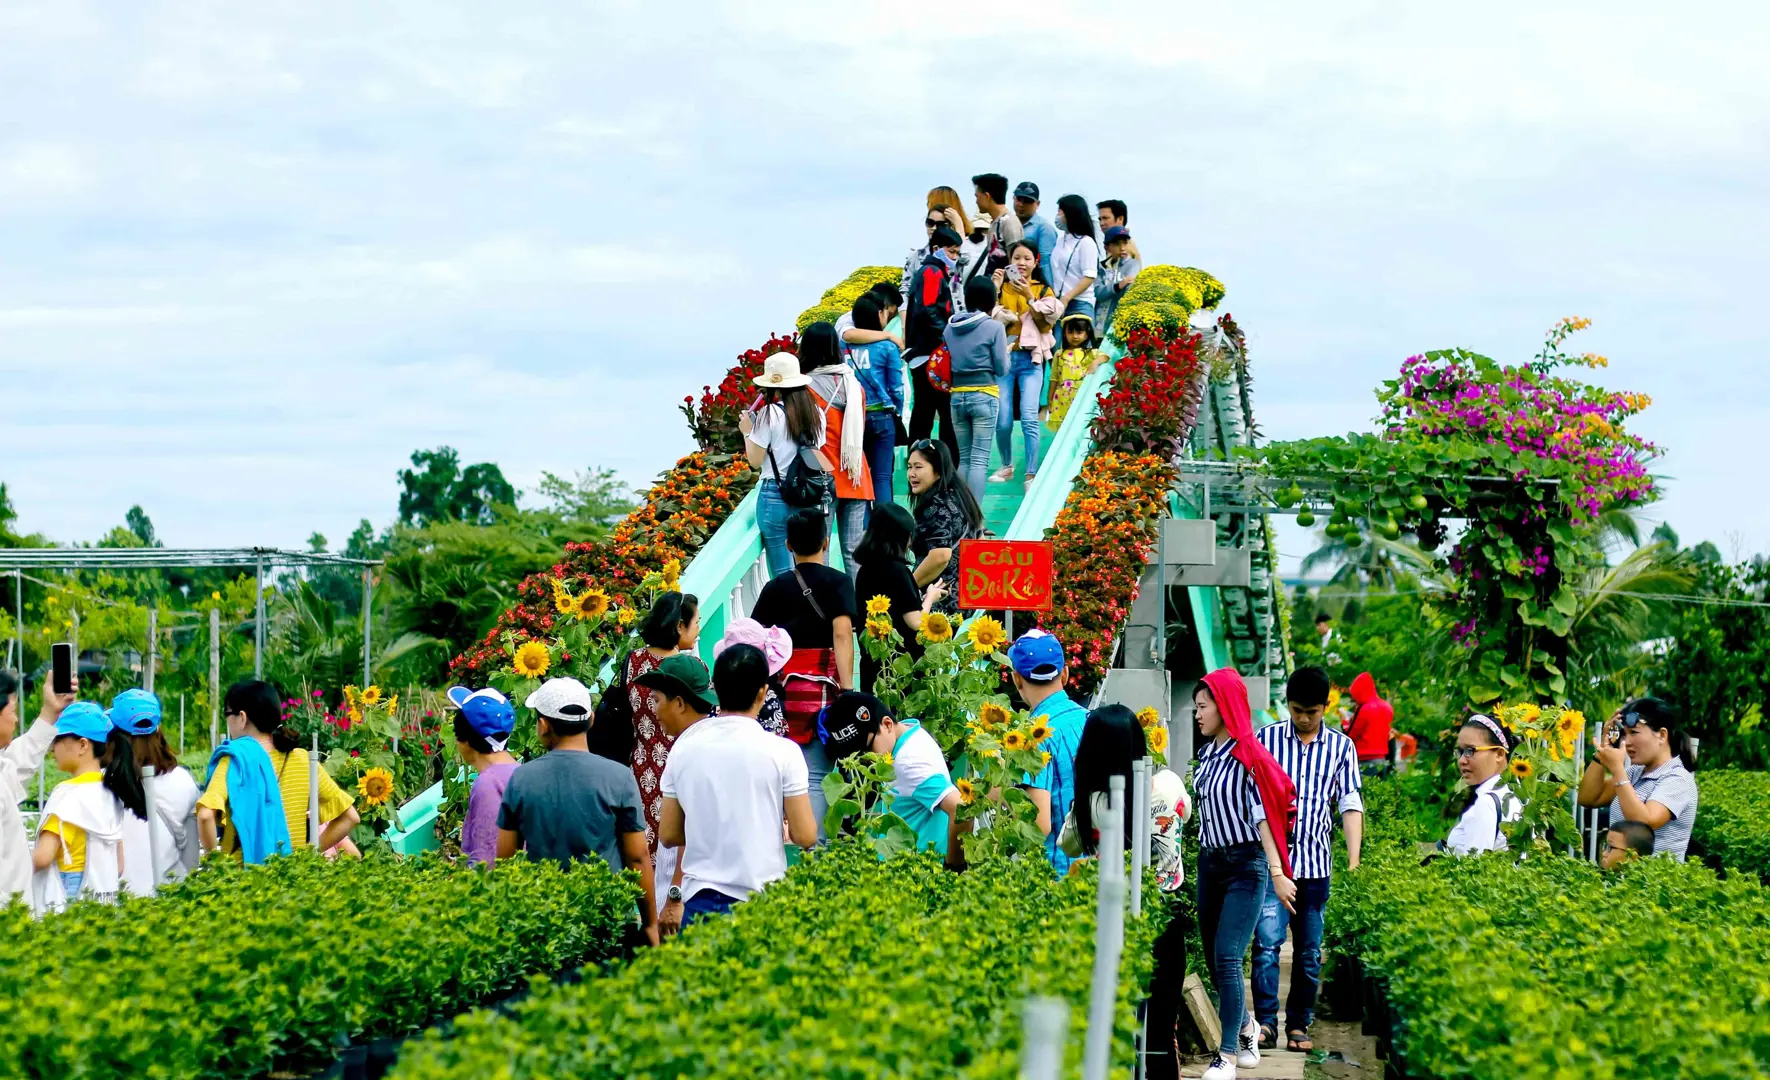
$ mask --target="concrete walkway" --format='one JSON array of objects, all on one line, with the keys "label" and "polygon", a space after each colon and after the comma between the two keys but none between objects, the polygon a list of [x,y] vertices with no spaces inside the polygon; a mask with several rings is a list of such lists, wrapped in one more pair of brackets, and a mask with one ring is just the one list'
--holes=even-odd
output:
[{"label": "concrete walkway", "polygon": [[[1237,1080],[1304,1080],[1306,1055],[1284,1051],[1284,1032],[1280,1030],[1280,1050],[1261,1050],[1261,1064],[1255,1069],[1237,1069]],[[1290,938],[1288,934],[1280,955],[1280,984],[1279,995],[1282,1023],[1282,1003],[1288,995],[1292,965],[1292,950]],[[1208,1064],[1208,1060],[1182,1066],[1182,1075],[1186,1077],[1200,1077]],[[1251,983],[1247,990],[1247,1001],[1250,1007],[1253,1000]]]}]

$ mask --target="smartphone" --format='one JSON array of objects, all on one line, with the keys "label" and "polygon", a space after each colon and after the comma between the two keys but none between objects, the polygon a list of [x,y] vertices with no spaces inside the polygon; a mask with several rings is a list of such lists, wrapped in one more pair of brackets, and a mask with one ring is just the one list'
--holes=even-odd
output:
[{"label": "smartphone", "polygon": [[74,693],[74,656],[72,642],[53,643],[51,660],[52,676],[52,688],[57,695],[68,695]]}]

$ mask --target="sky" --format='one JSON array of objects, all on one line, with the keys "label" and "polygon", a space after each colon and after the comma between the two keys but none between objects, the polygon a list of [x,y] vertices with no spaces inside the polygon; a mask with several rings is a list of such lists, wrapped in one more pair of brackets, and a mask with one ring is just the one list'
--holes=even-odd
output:
[{"label": "sky", "polygon": [[[677,405],[860,264],[898,264],[921,238],[924,192],[989,170],[1040,183],[1048,212],[1060,193],[1123,199],[1145,258],[1211,270],[1250,340],[1257,424],[1269,440],[1369,428],[1374,390],[1410,353],[1456,345],[1519,362],[1563,315],[1594,320],[1571,345],[1612,358],[1598,381],[1655,399],[1633,427],[1660,446],[1666,498],[1645,515],[1736,555],[1770,550],[1770,505],[1756,495],[1754,442],[1769,426],[1770,10],[1759,4],[1165,4],[1025,2],[988,11],[917,2],[867,7],[805,2],[635,3],[0,1],[0,471],[25,529],[65,542],[97,539],[140,503],[168,546],[300,546],[317,530],[338,545],[362,517],[382,526],[396,515],[397,473],[413,450],[448,444],[532,490],[540,474],[606,466],[639,487],[693,447]],[[1287,573],[1314,543],[1293,526],[1281,535]]]}]

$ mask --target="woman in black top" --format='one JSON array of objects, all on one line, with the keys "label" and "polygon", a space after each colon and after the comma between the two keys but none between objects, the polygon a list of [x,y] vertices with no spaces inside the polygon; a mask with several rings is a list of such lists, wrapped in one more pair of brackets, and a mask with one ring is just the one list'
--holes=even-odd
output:
[{"label": "woman in black top", "polygon": [[[870,524],[856,549],[855,556],[858,569],[855,584],[855,600],[863,608],[873,597],[883,596],[890,602],[889,615],[910,656],[919,658],[924,650],[916,637],[923,618],[945,594],[945,585],[937,581],[923,589],[919,587],[909,565],[909,551],[916,524],[908,511],[893,502],[875,503]],[[880,669],[879,662],[863,651],[861,663],[861,688],[871,694]]]},{"label": "woman in black top", "polygon": [[923,438],[910,445],[906,460],[906,475],[915,510],[915,532],[911,549],[919,561],[913,573],[918,588],[940,581],[945,587],[945,593],[932,609],[951,615],[957,612],[958,543],[963,540],[983,536],[983,512],[955,464],[951,453],[943,442]]}]

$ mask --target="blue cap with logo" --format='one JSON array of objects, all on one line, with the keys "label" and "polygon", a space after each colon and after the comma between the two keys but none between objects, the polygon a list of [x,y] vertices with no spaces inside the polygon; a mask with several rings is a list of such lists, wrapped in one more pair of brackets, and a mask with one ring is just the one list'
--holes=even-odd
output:
[{"label": "blue cap with logo", "polygon": [[487,740],[495,752],[503,750],[514,728],[514,708],[500,691],[488,688],[474,691],[464,686],[454,686],[447,691],[447,698],[462,714],[474,731]]},{"label": "blue cap with logo", "polygon": [[157,696],[142,689],[129,689],[118,695],[113,701],[108,717],[116,727],[132,735],[144,735],[153,733],[159,729],[162,717],[162,708]]},{"label": "blue cap with logo", "polygon": [[1056,678],[1066,666],[1066,659],[1063,647],[1056,637],[1041,629],[1036,628],[1026,632],[1013,643],[1007,654],[1012,669],[1022,677],[1037,682],[1048,682]]},{"label": "blue cap with logo", "polygon": [[75,736],[85,738],[96,744],[102,744],[108,739],[113,727],[111,720],[97,704],[86,701],[77,701],[67,706],[60,715],[55,726],[56,737]]}]

